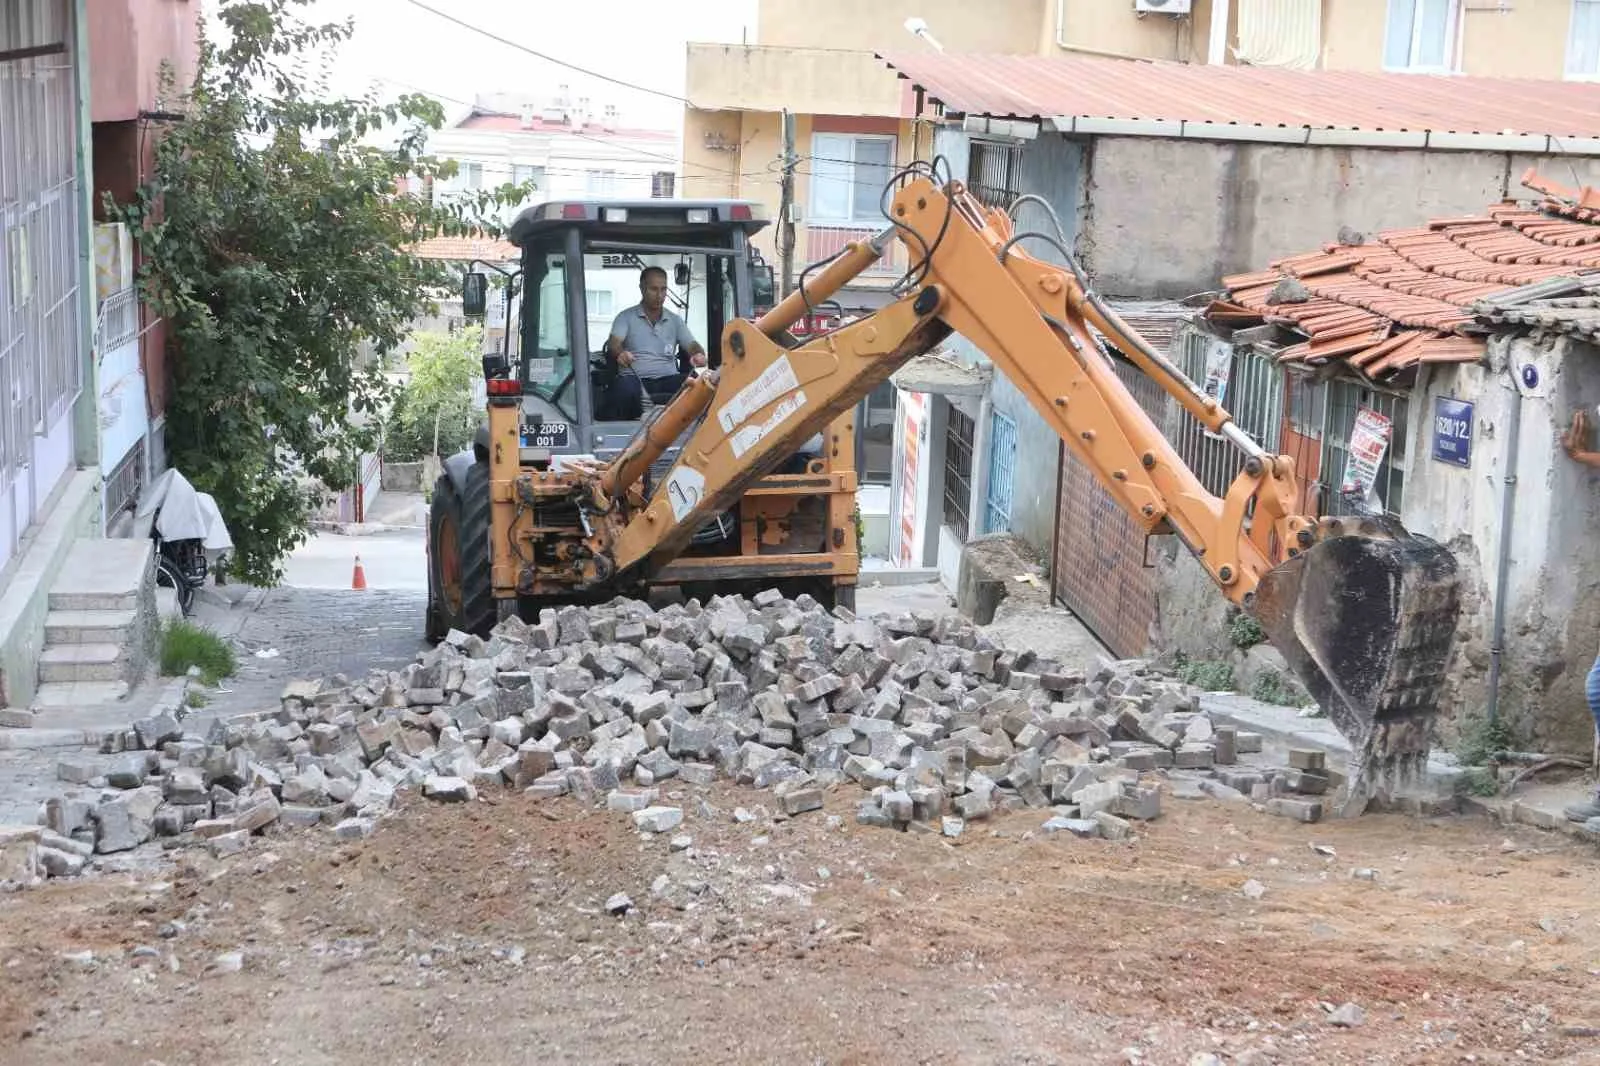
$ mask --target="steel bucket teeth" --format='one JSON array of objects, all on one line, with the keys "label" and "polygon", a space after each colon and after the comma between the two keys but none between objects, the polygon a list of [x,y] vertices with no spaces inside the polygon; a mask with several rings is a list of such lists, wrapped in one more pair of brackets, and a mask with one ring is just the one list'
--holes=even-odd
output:
[{"label": "steel bucket teeth", "polygon": [[1367,521],[1360,532],[1331,536],[1269,571],[1258,585],[1250,611],[1314,699],[1351,745],[1352,755],[1345,792],[1338,804],[1341,814],[1358,815],[1374,797],[1388,798],[1414,792],[1421,785],[1431,742],[1432,726],[1457,625],[1460,591],[1455,558],[1444,546],[1386,523]]}]

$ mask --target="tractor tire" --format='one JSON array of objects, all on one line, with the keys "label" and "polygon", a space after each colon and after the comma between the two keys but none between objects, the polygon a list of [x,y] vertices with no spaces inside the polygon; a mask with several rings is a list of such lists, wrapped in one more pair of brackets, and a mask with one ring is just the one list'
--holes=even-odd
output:
[{"label": "tractor tire", "polygon": [[429,601],[426,636],[435,644],[453,629],[487,638],[497,621],[497,608],[493,595],[491,576],[489,464],[480,460],[468,469],[463,496],[446,475],[436,482],[429,518]]}]

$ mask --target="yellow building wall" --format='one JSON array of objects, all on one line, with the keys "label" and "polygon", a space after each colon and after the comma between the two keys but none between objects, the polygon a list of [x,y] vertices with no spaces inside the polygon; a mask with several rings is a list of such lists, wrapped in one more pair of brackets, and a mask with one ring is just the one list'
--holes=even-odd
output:
[{"label": "yellow building wall", "polygon": [[[1503,12],[1485,4],[1461,0],[1461,73],[1483,76],[1537,78],[1557,81],[1563,77],[1572,6],[1571,0],[1511,0]],[[1322,67],[1332,70],[1382,71],[1388,4],[1380,0],[1324,0]]]},{"label": "yellow building wall", "polygon": [[924,18],[932,35],[950,52],[1032,53],[1036,49],[1041,15],[1046,6],[1053,11],[1056,0],[874,0],[868,3],[833,0],[761,0],[757,22],[757,41],[763,45],[815,48],[841,48],[873,51],[928,47],[908,33],[903,24],[912,16]]},{"label": "yellow building wall", "polygon": [[[1132,1],[1065,0],[1064,19],[1058,19],[1058,4],[1051,0],[1043,5],[1036,51],[1040,55],[1059,56],[1098,52],[1107,52],[1143,58],[1204,63],[1209,45],[1211,0],[1194,0],[1189,16],[1174,16],[1136,12]],[[1057,44],[1058,36],[1072,48],[1063,49]]]},{"label": "yellow building wall", "polygon": [[849,50],[689,43],[687,59],[686,96],[698,108],[738,108],[755,111],[780,111],[786,108],[797,112],[846,115],[893,115],[901,113],[902,85],[896,74],[870,52]]}]

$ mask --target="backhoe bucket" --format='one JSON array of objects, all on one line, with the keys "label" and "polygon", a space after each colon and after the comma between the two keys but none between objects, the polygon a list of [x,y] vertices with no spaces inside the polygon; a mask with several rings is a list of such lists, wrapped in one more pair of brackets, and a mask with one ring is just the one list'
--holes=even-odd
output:
[{"label": "backhoe bucket", "polygon": [[1374,796],[1389,798],[1415,790],[1422,780],[1431,743],[1431,729],[1457,624],[1459,596],[1456,560],[1447,549],[1386,519],[1366,517],[1341,521],[1342,528],[1268,572],[1258,584],[1250,612],[1328,717],[1351,744],[1352,756],[1338,814],[1358,816]]}]

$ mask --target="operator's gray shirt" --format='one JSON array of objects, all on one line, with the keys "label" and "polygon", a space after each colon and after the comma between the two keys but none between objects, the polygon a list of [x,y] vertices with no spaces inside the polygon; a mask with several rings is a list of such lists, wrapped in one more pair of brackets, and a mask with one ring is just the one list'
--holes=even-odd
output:
[{"label": "operator's gray shirt", "polygon": [[633,368],[641,379],[665,378],[679,374],[676,350],[680,345],[686,348],[697,342],[682,318],[664,307],[654,325],[649,321],[642,306],[637,304],[622,311],[615,317],[610,334],[622,339],[622,349],[636,355]]}]

